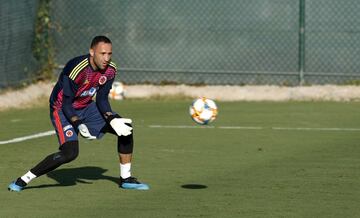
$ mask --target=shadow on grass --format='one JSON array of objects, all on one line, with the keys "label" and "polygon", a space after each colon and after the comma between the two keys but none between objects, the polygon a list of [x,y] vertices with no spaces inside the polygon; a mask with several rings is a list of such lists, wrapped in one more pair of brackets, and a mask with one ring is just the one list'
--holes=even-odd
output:
[{"label": "shadow on grass", "polygon": [[118,184],[119,180],[119,177],[114,177],[103,175],[107,170],[99,167],[88,166],[86,167],[72,168],[55,170],[47,174],[47,177],[51,178],[57,182],[57,184],[47,184],[35,186],[31,186],[24,188],[27,189],[41,188],[56,187],[73,186],[79,183],[88,184],[92,184],[92,181],[101,180],[108,180]]},{"label": "shadow on grass", "polygon": [[207,187],[206,185],[196,184],[187,184],[180,186],[185,189],[206,189]]}]

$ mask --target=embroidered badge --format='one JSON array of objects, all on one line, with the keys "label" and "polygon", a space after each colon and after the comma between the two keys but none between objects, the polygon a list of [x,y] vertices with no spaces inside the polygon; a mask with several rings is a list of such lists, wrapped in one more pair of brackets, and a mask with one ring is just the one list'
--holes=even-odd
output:
[{"label": "embroidered badge", "polygon": [[67,132],[65,133],[67,137],[69,137],[73,136],[73,131],[71,130],[67,130],[69,131],[65,131]]},{"label": "embroidered badge", "polygon": [[107,79],[107,77],[105,76],[101,76],[99,79],[99,84],[102,85],[106,83]]}]

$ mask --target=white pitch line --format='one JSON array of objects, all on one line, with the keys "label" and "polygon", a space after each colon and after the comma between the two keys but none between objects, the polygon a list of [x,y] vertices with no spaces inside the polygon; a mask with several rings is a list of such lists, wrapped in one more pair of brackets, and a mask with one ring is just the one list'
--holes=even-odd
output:
[{"label": "white pitch line", "polygon": [[263,129],[263,127],[259,127],[243,126],[220,126],[216,128],[223,129],[237,129],[252,130],[259,130]]},{"label": "white pitch line", "polygon": [[147,127],[154,128],[172,128],[185,129],[190,128],[188,129],[199,128],[214,128],[214,126],[194,126],[178,125],[150,125]]},{"label": "white pitch line", "polygon": [[0,141],[0,145],[3,144],[7,144],[19,142],[25,141],[31,139],[38,138],[46,136],[54,135],[55,133],[55,131],[53,130],[49,131],[48,131],[35,134],[22,137],[15,138],[10,140],[4,141]]},{"label": "white pitch line", "polygon": [[149,125],[150,128],[176,128],[180,129],[195,128],[208,128],[229,129],[250,130],[259,130],[266,129],[279,130],[283,130],[308,131],[360,131],[360,128],[320,128],[300,127],[265,127],[245,126],[200,126],[180,125]]},{"label": "white pitch line", "polygon": [[[267,128],[263,127],[241,126],[216,126],[218,127],[212,126],[200,126],[180,125],[150,125],[147,127],[152,128],[163,128],[184,129],[195,129],[193,128],[202,129],[212,129],[216,128],[221,129],[225,129],[246,130],[256,130],[269,129],[266,127]],[[288,131],[360,131],[360,128],[318,128],[296,127],[271,127],[269,128],[273,130]],[[55,130],[51,130],[49,131],[43,132],[35,134],[22,137],[15,138],[8,140],[4,141],[0,141],[0,145],[5,144],[15,143],[37,138],[53,135],[55,134]]]},{"label": "white pitch line", "polygon": [[272,127],[273,130],[291,130],[308,131],[360,131],[360,128],[316,128],[298,127]]},{"label": "white pitch line", "polygon": [[204,126],[196,125],[198,126],[186,125],[150,125],[147,127],[152,128],[170,128],[185,129],[202,128],[209,128],[230,129],[236,129],[253,130],[259,130],[263,129],[263,127],[259,127],[243,126],[217,126],[219,127],[211,126]]}]

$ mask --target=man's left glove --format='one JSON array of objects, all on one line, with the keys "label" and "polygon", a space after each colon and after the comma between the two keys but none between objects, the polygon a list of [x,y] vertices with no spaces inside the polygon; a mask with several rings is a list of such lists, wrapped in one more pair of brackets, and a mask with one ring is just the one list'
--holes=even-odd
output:
[{"label": "man's left glove", "polygon": [[132,123],[132,120],[128,118],[122,118],[118,115],[111,115],[107,117],[107,120],[118,136],[127,136],[131,134],[133,129],[130,125],[126,125]]}]

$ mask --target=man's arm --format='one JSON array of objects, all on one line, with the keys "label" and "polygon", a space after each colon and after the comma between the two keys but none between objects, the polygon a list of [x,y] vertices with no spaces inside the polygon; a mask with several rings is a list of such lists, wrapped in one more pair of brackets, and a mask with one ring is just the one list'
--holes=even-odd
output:
[{"label": "man's arm", "polygon": [[89,131],[86,125],[82,123],[80,119],[76,114],[75,110],[72,105],[78,88],[76,84],[65,75],[63,78],[63,102],[62,109],[65,115],[75,128],[79,130],[80,134],[85,138],[90,139],[96,139],[96,136],[92,136]]},{"label": "man's arm", "polygon": [[70,78],[66,75],[64,75],[63,78],[63,102],[62,109],[65,115],[71,122],[76,128],[82,123],[78,123],[81,122],[79,118],[76,114],[75,110],[72,105],[78,88],[74,81],[69,79]]},{"label": "man's arm", "polygon": [[108,96],[114,80],[114,78],[105,83],[103,86],[101,86],[96,95],[96,102],[97,106],[100,111],[104,116],[106,119],[106,116],[113,114],[108,98]]},{"label": "man's arm", "polygon": [[96,97],[96,102],[98,107],[100,111],[103,115],[105,119],[111,126],[114,129],[118,136],[126,136],[131,134],[132,128],[129,124],[131,124],[131,119],[123,118],[119,115],[113,112],[110,105],[108,98],[108,95],[113,83],[114,79],[111,79],[98,90]]}]

